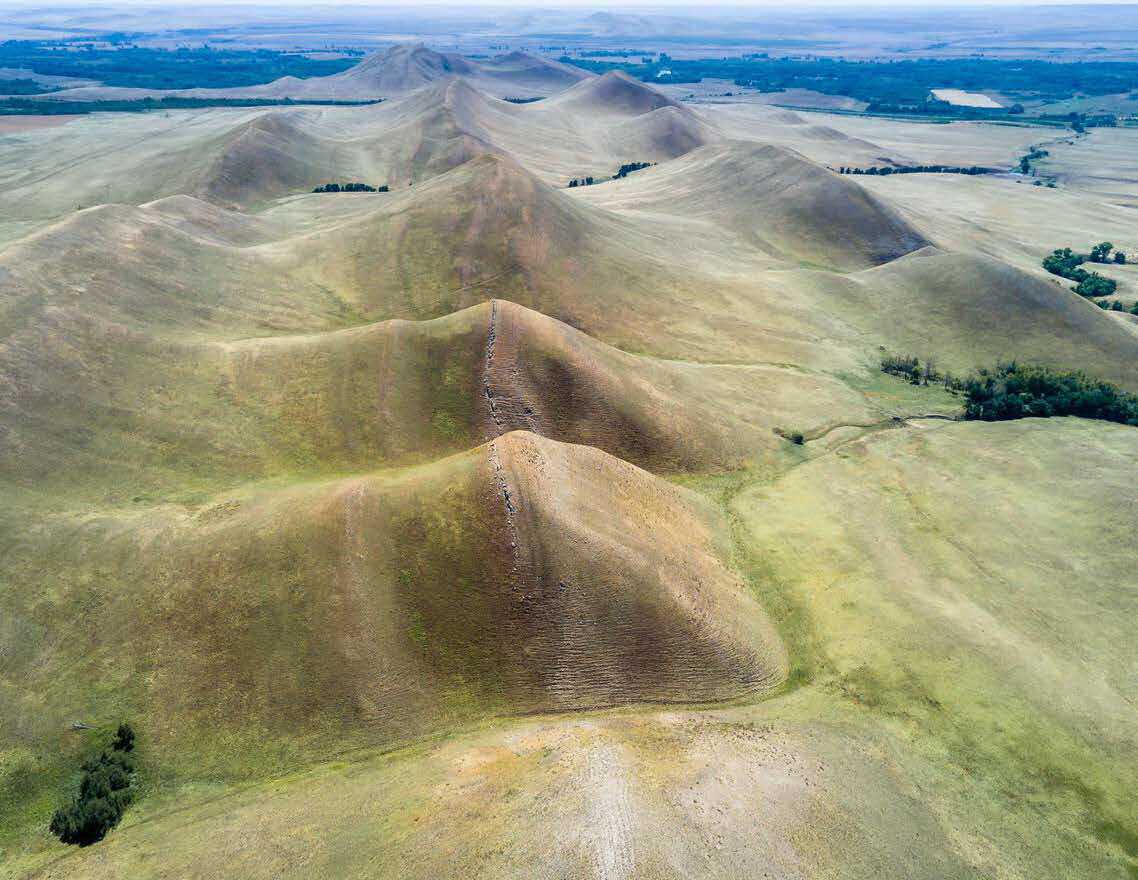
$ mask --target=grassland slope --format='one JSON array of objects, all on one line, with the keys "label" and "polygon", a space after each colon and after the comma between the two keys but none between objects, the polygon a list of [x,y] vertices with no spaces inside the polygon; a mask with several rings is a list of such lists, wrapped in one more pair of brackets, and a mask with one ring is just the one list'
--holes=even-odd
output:
[{"label": "grassland slope", "polygon": [[[375,745],[493,713],[593,707],[644,701],[705,701],[764,691],[782,681],[786,655],[760,607],[724,562],[727,534],[718,513],[698,496],[597,450],[514,431],[463,454],[413,469],[275,487],[247,487],[193,508],[165,505],[47,515],[30,523],[5,513],[3,617],[12,641],[0,690],[5,767],[17,775],[24,756],[37,755],[61,771],[78,740],[67,733],[71,720],[127,716],[164,757],[154,773],[235,778],[262,773],[266,755],[318,751],[325,735]],[[5,814],[33,811],[59,778],[45,765],[33,793],[5,787]]]},{"label": "grassland slope", "polygon": [[[389,754],[356,754],[264,784],[155,802],[144,821],[135,814],[105,843],[44,865],[37,877],[210,876],[234,869],[249,877],[371,876],[532,876],[555,864],[563,875],[604,877],[781,876],[847,878],[1020,876],[1125,878],[1134,871],[1132,751],[1138,730],[1133,711],[1133,597],[1125,536],[1133,533],[1134,431],[1067,418],[878,432],[805,460],[781,477],[758,479],[728,502],[743,541],[740,562],[759,595],[774,606],[791,647],[797,691],[759,703],[700,711],[675,708],[514,720]],[[590,482],[581,489],[607,501],[609,491]],[[723,481],[710,479],[708,496],[719,496]]]},{"label": "grassland slope", "polygon": [[724,227],[739,230],[760,249],[775,257],[843,270],[859,269],[884,263],[929,244],[926,238],[887,204],[847,178],[835,174],[789,150],[773,146],[734,142],[710,145],[687,153],[679,160],[620,181],[620,192],[598,196],[642,211],[668,211],[672,205],[690,215],[708,217]]}]

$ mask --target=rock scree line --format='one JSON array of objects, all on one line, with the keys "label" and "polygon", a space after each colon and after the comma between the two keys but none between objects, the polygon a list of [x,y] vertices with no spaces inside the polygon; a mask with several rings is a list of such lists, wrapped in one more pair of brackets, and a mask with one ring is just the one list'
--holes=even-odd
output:
[{"label": "rock scree line", "polygon": [[489,459],[498,493],[502,500],[508,529],[510,536],[514,573],[518,574],[521,560],[520,534],[516,521],[517,507],[510,490],[496,445],[496,440],[503,432],[502,419],[497,407],[490,383],[497,332],[497,301],[492,299],[490,320],[487,335],[483,374],[483,394],[487,402],[490,419],[493,424],[489,446]]}]

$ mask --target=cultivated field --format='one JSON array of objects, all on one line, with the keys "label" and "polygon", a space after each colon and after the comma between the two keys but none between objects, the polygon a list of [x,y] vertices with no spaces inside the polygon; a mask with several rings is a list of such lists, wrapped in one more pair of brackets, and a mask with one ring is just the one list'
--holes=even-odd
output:
[{"label": "cultivated field", "polygon": [[1000,108],[1001,104],[989,96],[981,93],[949,88],[932,89],[933,98],[957,106],[984,108]]}]

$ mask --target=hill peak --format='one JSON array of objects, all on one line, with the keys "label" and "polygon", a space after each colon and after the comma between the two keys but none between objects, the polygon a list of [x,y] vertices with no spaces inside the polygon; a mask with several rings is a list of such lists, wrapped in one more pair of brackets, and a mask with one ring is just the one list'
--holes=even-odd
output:
[{"label": "hill peak", "polygon": [[686,111],[680,104],[661,92],[619,71],[610,71],[601,76],[584,80],[551,99],[549,103],[613,115],[640,115],[669,106]]}]

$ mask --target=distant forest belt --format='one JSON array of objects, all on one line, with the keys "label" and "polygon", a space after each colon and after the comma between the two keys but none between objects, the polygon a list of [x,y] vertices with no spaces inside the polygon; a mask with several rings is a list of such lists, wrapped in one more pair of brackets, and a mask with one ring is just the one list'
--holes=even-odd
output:
[{"label": "distant forest belt", "polygon": [[[974,108],[960,108],[961,112],[912,112],[872,110],[856,110],[837,108],[823,108],[787,103],[775,103],[774,106],[799,112],[803,112],[860,117],[868,117],[918,122],[934,125],[941,125],[959,121],[981,121],[996,125],[1016,127],[1027,127],[1036,126],[1054,128],[1067,128],[1072,120],[1068,117],[1063,119],[1044,116],[1010,115],[1001,111],[981,110]],[[971,116],[964,111],[972,110]]]},{"label": "distant forest belt", "polygon": [[153,89],[178,89],[200,87],[221,88],[257,85],[288,76],[306,78],[332,75],[348,69],[358,62],[357,57],[312,59],[301,54],[259,49],[180,48],[173,50],[139,47],[131,43],[139,34],[119,34],[101,35],[96,42],[91,36],[42,41],[13,40],[0,42],[0,67],[30,70],[38,74],[96,80],[107,86]]},{"label": "distant forest belt", "polygon": [[381,103],[383,99],[358,101],[271,99],[229,99],[167,97],[160,99],[72,101],[52,100],[0,99],[0,115],[74,115],[98,112],[143,112],[157,110],[190,109],[221,107],[302,106],[308,105],[329,106],[363,106]]},{"label": "distant forest belt", "polygon": [[773,93],[797,87],[832,95],[849,96],[868,103],[923,104],[933,88],[957,88],[970,91],[995,90],[1005,94],[1030,94],[1049,100],[1062,100],[1078,94],[1097,96],[1138,91],[1138,62],[1053,62],[1041,60],[961,59],[914,59],[902,61],[866,61],[816,58],[773,58],[761,53],[732,58],[677,59],[664,55],[632,61],[599,61],[565,56],[560,59],[598,73],[617,68],[646,81],[675,84],[700,81],[705,78],[732,80],[736,85]]}]

